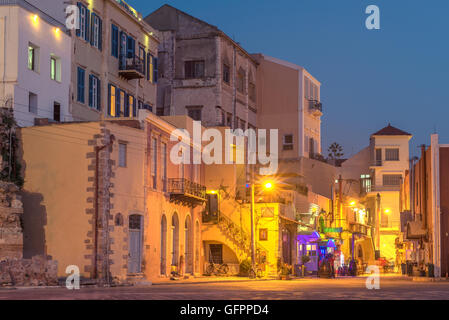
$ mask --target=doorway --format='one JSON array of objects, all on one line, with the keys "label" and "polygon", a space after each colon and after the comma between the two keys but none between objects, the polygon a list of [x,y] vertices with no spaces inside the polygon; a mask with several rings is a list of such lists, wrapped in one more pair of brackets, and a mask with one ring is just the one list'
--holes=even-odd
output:
[{"label": "doorway", "polygon": [[142,252],[142,215],[129,215],[129,252],[128,269],[128,273],[132,274],[141,272]]}]

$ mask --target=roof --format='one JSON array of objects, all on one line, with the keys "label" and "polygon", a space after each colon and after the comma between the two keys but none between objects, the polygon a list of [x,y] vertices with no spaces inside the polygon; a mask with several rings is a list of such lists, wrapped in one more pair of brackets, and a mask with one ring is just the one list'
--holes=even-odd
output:
[{"label": "roof", "polygon": [[192,20],[204,26],[209,28],[218,35],[221,36],[229,41],[236,47],[241,50],[241,52],[257,65],[259,62],[250,54],[237,42],[230,37],[223,31],[216,26],[208,23],[185,12],[168,4],[164,4],[159,8],[146,16],[144,19],[149,25],[156,29],[160,31],[172,31],[177,28],[173,26],[169,26],[170,22],[167,18],[164,22],[164,26],[162,26],[153,20],[154,15],[161,12],[173,12],[177,14],[183,15]]},{"label": "roof", "polygon": [[389,125],[371,135],[374,136],[402,136],[400,135],[407,136],[412,136],[412,134],[406,132],[395,127],[391,126],[391,124],[387,124]]}]

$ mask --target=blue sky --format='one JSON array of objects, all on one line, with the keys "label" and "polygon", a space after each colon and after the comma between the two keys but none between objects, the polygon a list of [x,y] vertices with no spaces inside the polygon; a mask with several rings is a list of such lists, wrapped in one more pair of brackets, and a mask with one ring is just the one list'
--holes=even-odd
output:
[{"label": "blue sky", "polygon": [[[370,134],[385,126],[389,123],[414,135],[410,147],[412,154],[419,154],[418,145],[430,143],[430,135],[436,131],[443,143],[449,143],[449,0],[424,1],[412,0],[341,0],[282,0],[278,1],[230,0],[225,1],[209,0],[186,0],[168,1],[128,0],[128,2],[145,16],[167,3],[218,27],[239,42],[250,53],[262,53],[292,62],[304,67],[322,83],[321,95],[324,111],[322,122],[323,153],[327,154],[326,149],[334,140],[344,146],[345,156],[352,155],[368,144]],[[381,30],[366,30],[365,25],[365,8],[372,3],[380,8]]]}]

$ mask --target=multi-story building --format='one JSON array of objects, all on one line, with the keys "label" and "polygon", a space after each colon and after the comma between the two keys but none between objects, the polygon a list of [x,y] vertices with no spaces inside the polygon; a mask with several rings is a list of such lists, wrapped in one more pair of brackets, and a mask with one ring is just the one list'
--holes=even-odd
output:
[{"label": "multi-story building", "polygon": [[344,181],[352,181],[356,188],[360,188],[360,196],[365,206],[368,216],[373,216],[374,230],[373,237],[375,241],[374,245],[377,252],[376,257],[384,257],[392,262],[397,263],[396,244],[400,237],[400,187],[405,174],[409,167],[409,142],[413,135],[389,125],[370,136],[370,145],[352,157],[342,163],[338,171]]},{"label": "multi-story building", "polygon": [[254,55],[259,64],[257,75],[257,81],[259,90],[257,90],[258,112],[257,124],[260,129],[279,129],[279,158],[284,160],[291,159],[298,159],[302,157],[312,158],[321,152],[321,119],[323,112],[320,96],[321,84],[305,68],[286,61],[260,54]]},{"label": "multi-story building", "polygon": [[205,127],[226,125],[233,128],[253,128],[257,126],[256,75],[257,62],[236,42],[216,27],[209,24],[168,5],[164,5],[146,17],[145,21],[160,32],[161,42],[159,49],[159,76],[157,110],[157,115],[187,115],[196,120],[200,120]]},{"label": "multi-story building", "polygon": [[[178,125],[182,128],[188,127],[192,120],[186,117],[167,117],[165,121],[150,112],[140,111],[140,120],[124,119],[36,126],[21,129],[24,175],[25,182],[22,194],[24,206],[24,257],[29,258],[38,255],[49,255],[58,261],[58,276],[64,276],[67,266],[76,265],[84,278],[112,281],[115,277],[121,281],[155,280],[175,274],[189,275],[200,274],[203,255],[201,236],[201,214],[206,197],[206,188],[202,185],[203,175],[202,164],[175,165],[170,159],[172,148],[178,143],[170,138]],[[201,147],[190,142],[182,147],[192,156],[194,150],[201,152]]]},{"label": "multi-story building", "polygon": [[146,23],[138,12],[123,0],[72,0],[72,4],[78,6],[79,12],[79,29],[72,30],[72,59],[70,100],[71,104],[71,110],[74,120],[97,120],[110,117],[137,118],[137,109],[152,109],[156,102],[158,71],[157,53],[159,42],[155,30]]},{"label": "multi-story building", "polygon": [[418,274],[424,271],[426,275],[438,277],[448,277],[449,273],[449,184],[449,144],[440,144],[438,134],[432,134],[431,143],[427,148],[423,145],[421,149],[421,157],[417,162],[413,163],[403,182],[401,202],[404,227],[403,236],[406,252],[403,262],[414,265]]},{"label": "multi-story building", "polygon": [[29,2],[22,0],[0,2],[0,107],[13,108],[16,121],[20,127],[33,126],[36,118],[46,118],[56,122],[72,120],[69,104],[69,99],[71,60],[71,38],[64,24]]}]

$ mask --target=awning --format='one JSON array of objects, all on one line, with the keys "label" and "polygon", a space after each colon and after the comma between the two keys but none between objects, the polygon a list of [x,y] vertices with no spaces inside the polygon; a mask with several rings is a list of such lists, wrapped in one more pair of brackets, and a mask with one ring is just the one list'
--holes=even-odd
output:
[{"label": "awning", "polygon": [[422,223],[418,221],[409,221],[407,224],[407,231],[406,235],[407,239],[419,239],[427,236],[427,231],[422,227]]}]

